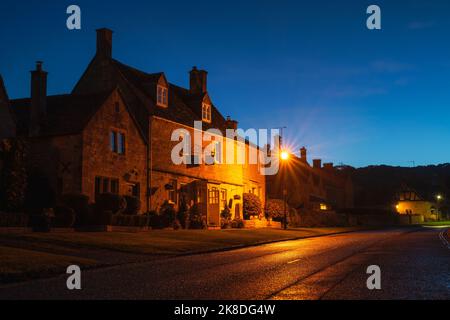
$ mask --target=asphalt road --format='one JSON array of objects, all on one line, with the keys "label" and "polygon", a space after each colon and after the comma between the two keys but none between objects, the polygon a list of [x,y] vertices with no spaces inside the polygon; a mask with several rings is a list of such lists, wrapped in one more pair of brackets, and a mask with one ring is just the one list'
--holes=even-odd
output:
[{"label": "asphalt road", "polygon": [[[66,287],[67,274],[54,278],[0,287],[0,299],[7,299],[221,299],[231,300],[240,299],[450,299],[450,248],[438,235],[444,229],[432,228],[360,232],[283,242],[231,251],[173,258],[163,260],[98,269],[82,272],[82,291],[69,291]],[[381,269],[381,290],[368,290],[366,283],[367,279],[366,268],[371,265],[378,265]]]}]

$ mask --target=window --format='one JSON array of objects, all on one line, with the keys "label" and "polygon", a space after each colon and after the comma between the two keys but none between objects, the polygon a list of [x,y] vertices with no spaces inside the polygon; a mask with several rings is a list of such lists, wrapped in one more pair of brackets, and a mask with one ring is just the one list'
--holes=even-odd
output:
[{"label": "window", "polygon": [[204,196],[201,188],[199,187],[197,187],[196,194],[196,198],[197,204],[200,204],[204,202]]},{"label": "window", "polygon": [[202,106],[202,120],[206,122],[211,122],[211,105],[207,104],[208,103],[203,103]]},{"label": "window", "polygon": [[219,192],[217,188],[213,187],[208,191],[209,204],[219,204]]},{"label": "window", "polygon": [[177,202],[177,180],[174,179],[170,181],[171,189],[168,190],[168,198],[169,202],[176,204]]},{"label": "window", "polygon": [[221,203],[222,210],[223,209],[224,209],[228,206],[227,201],[227,190],[225,189],[221,189],[220,199]]},{"label": "window", "polygon": [[119,180],[114,178],[100,177],[96,177],[95,180],[95,186],[94,188],[95,192],[95,196],[97,196],[104,193],[110,193],[119,194]]},{"label": "window", "polygon": [[125,135],[123,133],[119,133],[118,136],[118,153],[121,154],[125,154]]},{"label": "window", "polygon": [[119,183],[117,179],[111,179],[110,190],[110,192],[114,194],[118,194],[119,192]]},{"label": "window", "polygon": [[168,90],[166,87],[158,85],[157,88],[157,105],[163,107],[167,107],[168,105]]},{"label": "window", "polygon": [[117,132],[113,131],[111,131],[110,136],[110,143],[111,151],[113,152],[117,152]]},{"label": "window", "polygon": [[112,152],[119,154],[125,154],[126,147],[125,140],[125,135],[124,133],[113,130],[110,133],[110,147]]},{"label": "window", "polygon": [[120,112],[120,106],[119,102],[115,102],[115,112],[118,113]]}]

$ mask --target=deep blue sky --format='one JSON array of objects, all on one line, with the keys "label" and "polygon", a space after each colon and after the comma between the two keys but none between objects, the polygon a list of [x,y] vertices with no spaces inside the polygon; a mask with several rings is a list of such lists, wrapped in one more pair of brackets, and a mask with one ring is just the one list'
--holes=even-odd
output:
[{"label": "deep blue sky", "polygon": [[[450,2],[446,0],[384,1],[318,0],[314,1],[229,1],[32,1],[0,2],[0,73],[4,79],[11,98],[29,96],[29,73],[36,60],[44,60],[49,76],[49,94],[68,93],[81,75],[95,52],[95,28],[108,27],[115,31],[113,55],[116,59],[148,72],[164,71],[170,82],[188,87],[188,70],[196,65],[209,71],[208,86],[211,97],[223,114],[238,119],[242,128],[267,128],[287,126],[286,138],[296,150],[305,144],[309,149],[310,157],[321,157],[326,161],[361,166],[372,164],[384,164],[404,166],[441,163],[450,161]],[[366,27],[366,7],[377,3],[382,9],[382,31],[369,31]],[[80,5],[82,12],[82,31],[66,30],[66,7],[71,4]]]}]

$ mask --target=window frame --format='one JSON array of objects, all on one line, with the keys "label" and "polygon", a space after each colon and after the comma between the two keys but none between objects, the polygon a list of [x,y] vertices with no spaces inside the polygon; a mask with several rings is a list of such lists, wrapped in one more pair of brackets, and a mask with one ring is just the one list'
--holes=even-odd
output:
[{"label": "window frame", "polygon": [[202,121],[204,122],[211,123],[212,119],[212,108],[211,104],[204,102],[202,102]]},{"label": "window frame", "polygon": [[167,108],[168,106],[168,88],[165,86],[161,85],[157,85],[157,106]]}]

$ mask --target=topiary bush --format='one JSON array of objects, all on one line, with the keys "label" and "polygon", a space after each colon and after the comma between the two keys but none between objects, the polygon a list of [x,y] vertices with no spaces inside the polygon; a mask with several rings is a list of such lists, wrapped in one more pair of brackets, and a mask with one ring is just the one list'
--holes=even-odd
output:
[{"label": "topiary bush", "polygon": [[123,213],[127,206],[127,203],[123,196],[111,193],[104,193],[99,195],[98,195],[96,199],[96,206],[95,208],[97,213],[103,212],[106,211],[110,211],[112,214]]},{"label": "topiary bush", "polygon": [[[275,221],[283,221],[284,219],[284,201],[279,199],[269,199],[266,203],[265,211],[265,215],[267,219],[271,218]],[[286,209],[287,213],[289,212],[289,208],[286,204]]]},{"label": "topiary bush", "polygon": [[89,206],[89,197],[85,195],[79,194],[67,194],[63,195],[61,201],[63,205],[73,210],[75,214],[75,221],[74,226],[83,226],[88,225],[89,216],[90,211]]},{"label": "topiary bush", "polygon": [[130,196],[124,196],[124,198],[126,202],[126,207],[123,213],[123,214],[128,215],[136,215],[138,214],[140,209],[141,209],[141,204],[140,200],[136,197]]},{"label": "topiary bush", "polygon": [[0,227],[21,227],[23,228],[28,226],[29,220],[29,216],[24,214],[0,212]]},{"label": "topiary bush", "polygon": [[127,215],[117,214],[112,216],[112,220],[111,225],[115,226],[134,227],[138,227],[142,228],[148,226],[149,222],[149,216],[147,215]]},{"label": "topiary bush", "polygon": [[54,214],[54,218],[52,220],[52,227],[59,228],[72,228],[75,222],[76,216],[75,211],[72,209],[66,206],[56,206],[53,210]]},{"label": "topiary bush", "polygon": [[243,201],[244,219],[248,219],[252,216],[260,216],[262,213],[262,206],[261,201],[258,196],[255,195],[250,193],[244,193],[243,196]]},{"label": "topiary bush", "polygon": [[189,213],[189,228],[192,229],[206,229],[207,227],[206,217],[204,217],[201,213],[200,209],[197,204],[195,204],[190,208]]}]

